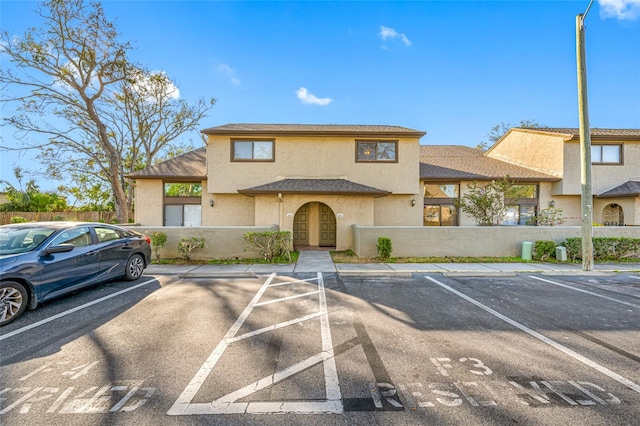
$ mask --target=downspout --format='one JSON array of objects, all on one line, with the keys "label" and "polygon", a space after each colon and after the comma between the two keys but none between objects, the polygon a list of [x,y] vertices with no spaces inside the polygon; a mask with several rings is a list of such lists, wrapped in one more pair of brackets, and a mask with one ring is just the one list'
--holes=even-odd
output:
[{"label": "downspout", "polygon": [[279,200],[279,231],[282,231],[283,225],[283,218],[284,210],[282,193],[278,193],[277,195]]}]

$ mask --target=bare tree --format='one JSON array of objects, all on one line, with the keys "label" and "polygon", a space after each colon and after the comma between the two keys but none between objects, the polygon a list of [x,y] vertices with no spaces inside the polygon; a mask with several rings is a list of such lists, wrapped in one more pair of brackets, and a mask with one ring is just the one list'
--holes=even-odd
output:
[{"label": "bare tree", "polygon": [[[14,37],[3,31],[0,50],[9,57],[13,68],[3,65],[0,69],[1,103],[16,105],[16,113],[3,118],[3,123],[16,129],[23,143],[22,149],[40,149],[39,159],[54,177],[76,172],[85,173],[110,184],[116,215],[120,222],[127,222],[132,199],[127,194],[126,173],[149,164],[162,148],[185,132],[193,129],[215,102],[200,100],[194,107],[171,96],[171,81],[162,73],[150,73],[128,61],[129,42],[120,42],[114,24],[107,19],[100,3],[86,3],[80,0],[48,0],[38,7],[37,12],[44,20],[42,27],[29,29],[22,37]],[[33,135],[47,138],[47,142],[32,142]]]},{"label": "bare tree", "polygon": [[541,125],[534,120],[521,120],[519,124],[515,125],[511,123],[502,122],[496,125],[488,132],[484,141],[477,145],[477,149],[486,150],[493,145],[510,129],[514,127],[521,128],[533,129],[538,128],[543,128],[547,126]]}]

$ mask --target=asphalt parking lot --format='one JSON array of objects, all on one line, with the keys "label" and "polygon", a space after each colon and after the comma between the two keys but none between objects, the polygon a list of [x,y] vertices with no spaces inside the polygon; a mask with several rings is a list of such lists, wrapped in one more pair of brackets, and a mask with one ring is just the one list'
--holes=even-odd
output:
[{"label": "asphalt parking lot", "polygon": [[182,279],[176,276],[146,276],[134,283],[114,282],[47,303],[0,330],[0,423],[8,425],[43,424],[85,425],[230,424],[554,424],[635,425],[640,408],[640,275],[633,273],[553,276],[527,273],[509,277],[487,277],[415,273],[392,276],[342,276],[337,273],[271,274],[243,277]]}]

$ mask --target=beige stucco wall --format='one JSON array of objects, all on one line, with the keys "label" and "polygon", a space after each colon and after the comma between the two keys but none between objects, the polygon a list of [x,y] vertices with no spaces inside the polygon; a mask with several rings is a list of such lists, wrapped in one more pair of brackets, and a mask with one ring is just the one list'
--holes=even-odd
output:
[{"label": "beige stucco wall", "polygon": [[183,256],[177,250],[178,242],[183,238],[188,238],[197,237],[205,239],[205,248],[200,250],[193,251],[192,258],[197,259],[219,259],[242,258],[255,258],[259,257],[256,253],[245,250],[246,246],[243,237],[244,233],[251,232],[274,232],[279,229],[275,224],[270,226],[256,227],[200,227],[196,228],[182,227],[140,226],[128,226],[133,230],[149,235],[153,232],[164,232],[167,236],[167,241],[166,245],[161,252],[161,258],[179,258]]},{"label": "beige stucco wall", "polygon": [[[413,195],[392,195],[378,198],[374,198],[374,224],[386,226],[421,226],[423,221],[422,217],[423,201],[422,193]],[[415,200],[415,205],[412,207],[412,200]]]},{"label": "beige stucco wall", "polygon": [[[208,193],[236,193],[240,189],[244,189],[287,178],[341,178],[398,194],[415,194],[419,192],[419,138],[389,139],[398,140],[397,163],[356,163],[355,158],[356,139],[365,141],[365,138],[344,137],[275,137],[275,162],[231,162],[231,137],[209,135],[207,150],[208,179]],[[388,140],[383,138],[366,138],[373,140]],[[266,135],[263,139],[274,139]],[[259,135],[251,139],[260,139]]]},{"label": "beige stucco wall", "polygon": [[[609,143],[618,143],[623,145],[623,164],[619,165],[592,165],[591,171],[592,179],[592,193],[595,195],[605,192],[629,181],[640,181],[640,143],[627,141],[623,142],[610,141]],[[565,158],[563,179],[561,184],[557,185],[556,193],[565,195],[580,194],[582,190],[581,183],[581,166],[580,145],[579,141],[571,141],[565,143],[564,154]],[[599,144],[600,142],[592,142],[592,144]]]},{"label": "beige stucco wall", "polygon": [[561,177],[563,172],[563,137],[556,135],[550,135],[536,132],[515,130],[510,132],[503,138],[499,144],[493,146],[486,154],[489,157],[525,167],[554,176]]},{"label": "beige stucco wall", "polygon": [[[365,227],[356,225],[352,227],[354,245],[353,249],[356,254],[363,257],[377,257],[377,238],[386,237],[391,239],[393,248],[392,257],[431,256],[438,257],[451,256],[474,257],[484,256],[491,257],[513,256],[518,258],[522,253],[522,245],[523,241],[551,240],[560,244],[569,237],[581,237],[581,228],[577,226],[546,227],[512,226],[480,227],[476,226],[464,227]],[[640,227],[594,227],[594,237],[621,237],[640,238]]]},{"label": "beige stucco wall", "polygon": [[[202,221],[202,226],[256,226],[254,213],[255,211],[254,205],[255,199],[253,198],[238,194],[212,194],[203,194]],[[214,207],[210,207],[209,200],[214,199]],[[272,224],[277,223],[272,221],[267,224]],[[264,221],[258,225],[265,225]],[[206,183],[202,186],[206,189]]]}]

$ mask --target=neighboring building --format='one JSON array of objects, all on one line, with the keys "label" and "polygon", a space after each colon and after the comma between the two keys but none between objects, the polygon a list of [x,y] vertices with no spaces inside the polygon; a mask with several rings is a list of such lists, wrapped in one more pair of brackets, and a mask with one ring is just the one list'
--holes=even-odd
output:
[{"label": "neighboring building", "polygon": [[[579,129],[575,128],[555,128],[525,129],[515,128],[509,130],[496,144],[487,151],[486,156],[560,178],[551,187],[549,196],[556,207],[562,208],[564,213],[568,218],[565,225],[579,225],[581,221],[581,163]],[[593,205],[593,221],[599,224],[614,226],[629,225],[640,225],[640,129],[591,129],[592,191],[594,196]]]},{"label": "neighboring building", "polygon": [[467,186],[473,182],[488,182],[502,179],[507,177],[516,183],[510,197],[506,201],[509,208],[504,225],[532,225],[540,207],[544,208],[549,202],[551,183],[560,180],[557,177],[488,157],[482,150],[464,146],[432,146],[422,145],[421,149],[420,164],[420,175],[424,190],[424,226],[435,226],[476,225],[475,219],[465,214],[459,214],[454,204],[456,200],[467,192]]},{"label": "neighboring building", "polygon": [[[442,226],[475,225],[473,218],[457,212],[453,201],[465,193],[469,183],[496,180],[508,176],[518,185],[507,201],[510,207],[506,225],[532,225],[539,211],[554,203],[576,218],[579,225],[580,194],[579,157],[577,131],[570,129],[512,129],[487,152],[463,146],[420,146],[424,132],[397,126],[260,124],[229,124],[204,130],[207,146],[130,175],[136,182],[135,221],[146,226],[261,226],[277,224],[280,229],[292,231],[295,246],[335,247],[339,250],[351,248],[350,226]],[[640,225],[640,131],[593,129],[594,165],[594,192],[599,212],[594,221]]]}]

